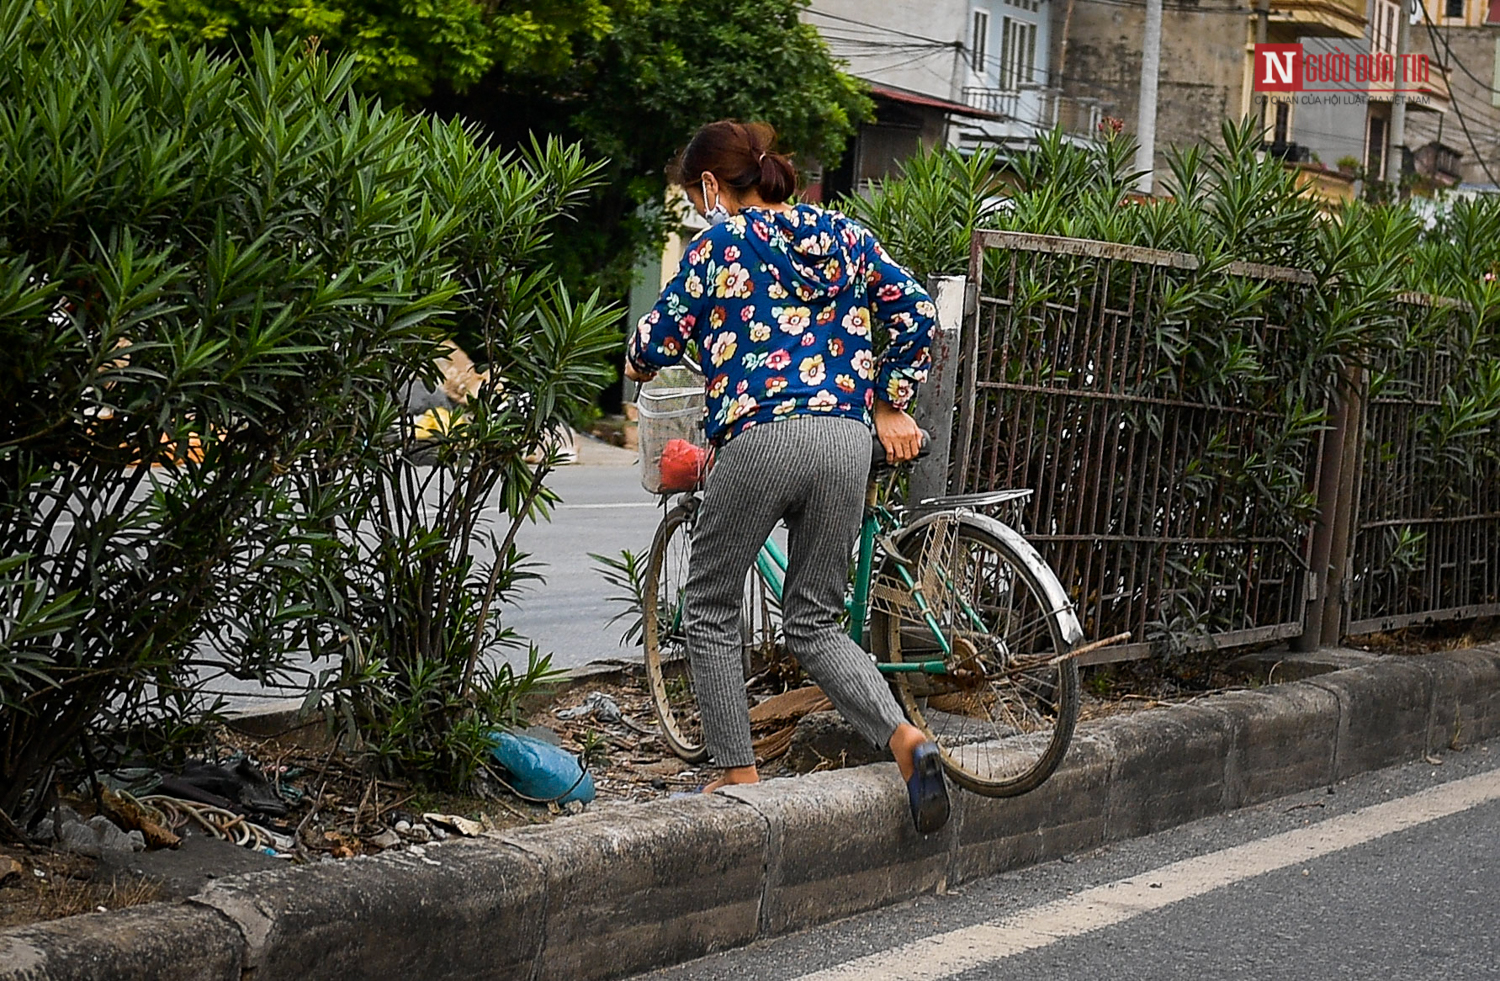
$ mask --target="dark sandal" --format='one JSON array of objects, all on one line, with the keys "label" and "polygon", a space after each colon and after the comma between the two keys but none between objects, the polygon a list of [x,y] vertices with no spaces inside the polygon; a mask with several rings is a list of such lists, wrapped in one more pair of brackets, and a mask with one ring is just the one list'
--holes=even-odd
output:
[{"label": "dark sandal", "polygon": [[913,774],[907,781],[910,808],[916,830],[923,834],[931,834],[941,829],[947,822],[950,812],[950,805],[944,777],[940,752],[935,743],[928,741],[917,746],[913,754]]}]

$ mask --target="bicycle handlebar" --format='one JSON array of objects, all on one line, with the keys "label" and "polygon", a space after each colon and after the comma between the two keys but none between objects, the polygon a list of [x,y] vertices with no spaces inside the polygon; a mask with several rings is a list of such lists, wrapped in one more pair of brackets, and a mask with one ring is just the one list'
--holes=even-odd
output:
[{"label": "bicycle handlebar", "polygon": [[[877,436],[872,433],[872,455],[871,462],[872,468],[882,466],[887,464],[885,448]],[[916,459],[924,458],[929,454],[931,446],[931,438],[929,433],[924,430],[919,430],[921,437],[921,444]]]}]

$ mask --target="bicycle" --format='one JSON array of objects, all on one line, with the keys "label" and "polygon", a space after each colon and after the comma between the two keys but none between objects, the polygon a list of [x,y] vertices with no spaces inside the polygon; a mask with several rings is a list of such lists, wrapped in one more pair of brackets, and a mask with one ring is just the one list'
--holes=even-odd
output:
[{"label": "bicycle", "polygon": [[[1027,498],[1030,490],[1006,490],[923,501],[914,509],[885,504],[899,470],[883,464],[883,451],[876,440],[852,579],[846,602],[849,635],[875,658],[879,669],[893,685],[908,719],[938,745],[947,774],[960,786],[985,796],[1015,796],[1036,788],[1057,769],[1071,740],[1079,708],[1078,658],[1084,653],[1128,639],[1125,634],[1087,645],[1073,605],[1060,581],[1032,546],[1015,529],[980,511]],[[649,556],[643,592],[645,667],[652,702],[667,744],[687,763],[707,761],[683,631],[683,599],[691,530],[702,497],[697,490],[682,494],[658,527]],[[742,619],[746,679],[756,661],[769,662],[779,650],[779,606],[788,557],[772,535],[762,547],[748,576]]]}]

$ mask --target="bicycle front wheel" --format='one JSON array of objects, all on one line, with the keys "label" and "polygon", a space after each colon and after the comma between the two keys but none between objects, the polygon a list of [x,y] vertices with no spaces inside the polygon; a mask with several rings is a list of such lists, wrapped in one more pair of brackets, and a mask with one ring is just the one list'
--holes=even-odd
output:
[{"label": "bicycle front wheel", "polygon": [[642,596],[644,613],[643,628],[644,663],[648,689],[665,741],[675,754],[688,763],[701,763],[708,759],[691,667],[687,654],[684,625],[685,593],[690,553],[691,512],[681,505],[668,512],[657,531],[650,553]]},{"label": "bicycle front wheel", "polygon": [[[909,719],[937,743],[949,776],[960,786],[986,796],[1014,796],[1033,790],[1049,777],[1064,757],[1080,707],[1077,663],[1064,656],[1081,641],[1082,631],[1061,584],[1033,548],[1018,533],[993,519],[971,514],[940,513],[915,522],[897,537],[896,544],[915,584],[909,587],[898,571],[898,559],[888,556],[876,582],[870,632],[877,655],[897,663],[942,660],[947,673],[901,672],[893,683]],[[944,654],[933,627],[946,639],[951,652]]]}]

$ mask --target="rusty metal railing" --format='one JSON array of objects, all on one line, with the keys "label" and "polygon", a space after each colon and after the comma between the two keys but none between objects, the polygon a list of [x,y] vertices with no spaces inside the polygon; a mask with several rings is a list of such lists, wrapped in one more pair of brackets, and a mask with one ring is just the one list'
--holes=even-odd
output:
[{"label": "rusty metal railing", "polygon": [[[1139,657],[1162,647],[1228,646],[1296,636],[1303,632],[1310,533],[1321,440],[1319,428],[1288,435],[1279,398],[1287,380],[1274,375],[1252,382],[1230,378],[1216,388],[1220,365],[1207,363],[1227,336],[1232,350],[1267,367],[1295,362],[1290,332],[1315,281],[1307,272],[1243,262],[1205,272],[1195,256],[1107,243],[1000,232],[975,234],[969,282],[983,284],[965,330],[959,373],[959,420],[954,435],[950,488],[957,493],[1026,486],[1036,490],[1023,515],[1023,529],[1068,588],[1090,639],[1130,630],[1140,642],[1099,652],[1101,661]],[[1200,276],[1237,277],[1260,287],[1254,303],[1227,322],[1207,311],[1184,316],[1180,299]],[[1277,459],[1262,455],[1274,437]]]},{"label": "rusty metal railing", "polygon": [[1479,364],[1500,357],[1500,342],[1476,334],[1466,309],[1449,301],[1409,295],[1402,307],[1409,323],[1409,342],[1399,349],[1379,353],[1369,373],[1363,400],[1361,454],[1355,528],[1347,572],[1345,634],[1390,630],[1430,622],[1500,614],[1500,420],[1486,418],[1481,410],[1486,399],[1472,387],[1487,383]]}]

